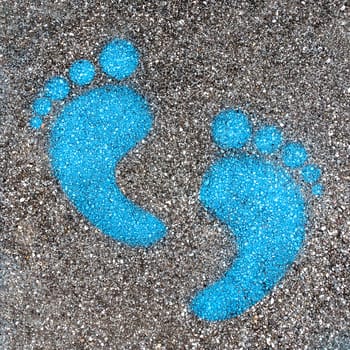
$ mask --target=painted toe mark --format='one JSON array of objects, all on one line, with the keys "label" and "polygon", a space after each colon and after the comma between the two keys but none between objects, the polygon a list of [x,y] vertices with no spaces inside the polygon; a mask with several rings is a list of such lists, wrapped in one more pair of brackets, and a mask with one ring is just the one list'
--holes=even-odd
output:
[{"label": "painted toe mark", "polygon": [[323,185],[319,184],[314,184],[316,185],[313,185],[312,189],[312,193],[316,196],[321,196],[323,194],[324,190],[324,189]]},{"label": "painted toe mark", "polygon": [[308,157],[305,149],[300,143],[294,142],[295,143],[290,143],[285,146],[282,152],[282,158],[286,166],[290,167],[291,168],[297,168],[303,165],[306,161]]},{"label": "painted toe mark", "polygon": [[212,131],[214,140],[221,148],[228,149],[236,149],[240,148],[244,146],[248,140],[251,134],[251,127],[250,123],[248,119],[242,112],[234,110],[226,110],[228,111],[221,112],[215,119],[212,127]]},{"label": "painted toe mark", "polygon": [[319,180],[319,179],[321,176],[321,170],[318,166],[311,164],[310,165],[306,165],[302,170],[302,175],[305,182],[312,184]]},{"label": "painted toe mark", "polygon": [[69,93],[70,89],[69,84],[66,78],[62,77],[54,77],[49,80],[46,84],[44,88],[45,93],[46,94],[44,95],[52,100],[61,100],[67,97]]},{"label": "painted toe mark", "polygon": [[42,118],[38,116],[33,116],[35,117],[31,118],[30,122],[30,126],[34,129],[40,129],[43,123],[43,122]]},{"label": "painted toe mark", "polygon": [[93,65],[90,61],[86,60],[78,60],[72,64],[69,70],[69,75],[71,80],[78,85],[82,86],[90,84],[94,78],[95,74],[95,69]]},{"label": "painted toe mark", "polygon": [[99,62],[102,68],[103,72],[110,76],[119,80],[125,79],[132,74],[135,70],[138,64],[139,60],[139,56],[138,52],[134,46],[128,41],[119,39],[115,39],[104,48],[99,58]]},{"label": "painted toe mark", "polygon": [[51,108],[51,102],[48,98],[44,97],[40,97],[42,98],[37,98],[34,102],[32,107],[33,109],[33,113],[39,116],[44,116],[48,114],[50,112]]},{"label": "painted toe mark", "polygon": [[267,126],[262,128],[256,133],[254,141],[257,149],[260,152],[264,154],[271,154],[277,151],[280,146],[282,142],[282,133],[276,127],[272,126]]}]

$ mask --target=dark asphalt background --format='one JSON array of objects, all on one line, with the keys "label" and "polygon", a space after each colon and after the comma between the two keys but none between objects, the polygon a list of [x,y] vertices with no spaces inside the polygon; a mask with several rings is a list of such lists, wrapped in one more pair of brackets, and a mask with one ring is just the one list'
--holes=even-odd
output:
[{"label": "dark asphalt background", "polygon": [[[0,150],[1,190],[1,228],[0,349],[348,349],[350,334],[350,237],[349,222],[350,134],[349,9],[344,1],[192,1],[154,1],[14,1],[2,0],[1,5]],[[201,177],[218,152],[210,137],[210,120],[222,109],[230,106],[239,107],[251,116],[255,125],[266,121],[282,127],[286,138],[301,140],[309,150],[312,160],[322,167],[325,193],[321,199],[309,200],[310,222],[304,250],[279,286],[267,297],[239,318],[212,324],[201,321],[187,311],[188,302],[197,290],[220,277],[234,258],[234,248],[224,227],[205,213],[197,200]],[[128,155],[117,169],[119,185],[126,195],[164,220],[169,227],[168,238],[149,250],[130,249],[109,239],[88,223],[70,204],[51,173],[47,153],[47,126],[38,132],[30,131],[31,103],[47,78],[57,74],[66,74],[70,63],[79,58],[87,58],[96,63],[98,54],[105,43],[116,36],[134,41],[142,56],[138,71],[126,82],[147,97],[155,116],[154,129],[146,141]],[[109,80],[99,71],[93,86],[99,86]]]}]

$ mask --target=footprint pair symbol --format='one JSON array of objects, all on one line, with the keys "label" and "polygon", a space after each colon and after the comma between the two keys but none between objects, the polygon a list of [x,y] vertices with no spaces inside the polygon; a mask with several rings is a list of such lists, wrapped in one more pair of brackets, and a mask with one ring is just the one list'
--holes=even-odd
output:
[{"label": "footprint pair symbol", "polygon": [[[306,164],[308,156],[304,147],[298,142],[284,142],[281,131],[273,126],[265,126],[253,133],[252,126],[246,115],[236,110],[228,110],[220,113],[214,120],[212,126],[212,136],[218,146],[227,151],[226,156],[216,161],[204,175],[200,191],[200,201],[208,211],[227,226],[236,241],[238,254],[231,267],[221,279],[198,293],[192,300],[190,308],[200,318],[210,321],[218,321],[238,316],[265,297],[285,274],[288,267],[295,259],[303,243],[307,218],[305,201],[300,183],[292,177],[292,171],[298,169],[304,182],[311,184],[311,193],[318,196],[322,194],[323,188],[318,181],[322,172],[316,165]],[[107,235],[130,246],[148,247],[161,239],[166,233],[166,226],[157,218],[133,203],[122,194],[116,183],[115,168],[119,161],[147,135],[152,126],[153,118],[145,99],[129,87],[118,85],[106,85],[90,89],[66,102],[51,127],[49,152],[53,171],[66,195],[79,211],[94,225]],[[99,64],[106,75],[121,81],[129,76],[136,70],[139,59],[138,50],[127,40],[116,39],[105,46],[99,57]],[[33,116],[29,124],[37,130],[43,125],[44,117],[50,113],[53,102],[65,99],[69,94],[71,88],[68,80],[63,77],[52,77],[45,85],[33,104]],[[95,74],[94,64],[86,60],[79,60],[70,65],[69,75],[71,82],[78,86],[86,86],[93,81]]]}]

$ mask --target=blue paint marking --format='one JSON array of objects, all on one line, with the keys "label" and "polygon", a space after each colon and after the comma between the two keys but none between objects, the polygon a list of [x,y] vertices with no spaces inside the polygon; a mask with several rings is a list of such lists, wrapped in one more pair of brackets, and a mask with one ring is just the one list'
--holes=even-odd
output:
[{"label": "blue paint marking", "polygon": [[221,112],[215,119],[212,127],[213,131],[213,136],[216,143],[221,147],[225,149],[236,149],[240,148],[244,146],[248,140],[251,134],[251,126],[249,121],[247,117],[241,112],[233,110],[226,110],[228,111]]},{"label": "blue paint marking", "polygon": [[45,96],[55,101],[56,100],[61,100],[67,97],[69,93],[70,89],[69,84],[66,78],[62,77],[54,77],[49,80],[45,85],[44,89],[45,93]]},{"label": "blue paint marking", "polygon": [[276,127],[272,126],[267,126],[262,128],[256,133],[254,141],[257,150],[264,154],[271,154],[277,151],[280,146],[282,142],[282,133]]},{"label": "blue paint marking", "polygon": [[31,118],[30,122],[30,126],[34,129],[40,129],[43,123],[43,122],[42,118],[38,116],[35,116]]},{"label": "blue paint marking", "polygon": [[310,165],[306,165],[302,170],[302,172],[303,180],[308,183],[312,184],[319,180],[319,179],[321,175],[321,170],[318,166],[311,164]]},{"label": "blue paint marking", "polygon": [[58,117],[52,129],[50,141],[50,156],[54,172],[67,196],[84,216],[93,224],[107,234],[116,239],[132,246],[149,246],[163,237],[166,231],[165,225],[158,219],[133,203],[124,196],[116,184],[115,173],[116,164],[140,141],[147,135],[152,125],[152,116],[144,99],[130,88],[110,85],[91,90],[68,103]]},{"label": "blue paint marking", "polygon": [[294,142],[295,143],[290,143],[284,147],[283,151],[282,152],[282,158],[285,165],[291,168],[297,168],[303,165],[306,161],[308,157],[307,153],[305,149],[300,143]]},{"label": "blue paint marking", "polygon": [[316,196],[320,196],[322,195],[324,191],[324,187],[320,184],[316,184],[312,186],[312,194]]},{"label": "blue paint marking", "polygon": [[40,97],[35,100],[32,106],[33,111],[36,115],[40,116],[44,116],[48,114],[50,112],[51,108],[51,102],[48,98],[44,97]]},{"label": "blue paint marking", "polygon": [[[124,196],[116,184],[115,169],[120,160],[147,135],[152,125],[153,117],[144,98],[133,90],[124,86],[106,85],[99,88],[89,89],[84,93],[66,102],[62,110],[52,125],[50,139],[50,158],[53,170],[61,185],[63,190],[79,211],[93,224],[106,234],[131,246],[147,247],[164,237],[166,230],[164,223],[132,202]],[[138,64],[138,52],[130,42],[117,39],[106,45],[100,56],[100,61],[103,71],[112,77],[122,79],[132,74]],[[70,87],[67,78],[57,76],[49,80],[44,87],[45,97],[37,99],[33,106],[34,115],[30,122],[32,129],[39,129],[43,122],[39,115],[47,114],[52,101],[61,100],[67,97],[70,91]],[[91,62],[79,59],[70,66],[69,75],[73,82],[81,86],[89,84],[95,76],[95,69]]]},{"label": "blue paint marking", "polygon": [[[303,243],[307,218],[306,213],[306,204],[299,184],[295,181],[286,167],[302,165],[308,156],[302,145],[294,143],[286,145],[282,152],[285,156],[282,160],[287,163],[284,167],[277,162],[246,154],[240,150],[236,155],[227,156],[215,162],[204,175],[200,191],[200,200],[206,209],[219,220],[226,224],[235,240],[237,247],[237,256],[231,267],[221,279],[196,294],[190,305],[192,311],[201,318],[208,321],[219,321],[240,315],[265,297],[284,275],[297,256]],[[228,135],[216,124],[222,124],[222,113],[217,116],[212,125],[213,139],[225,148],[233,143],[229,141],[229,134],[240,137],[236,145],[242,146],[248,141],[249,129],[245,120],[240,124],[243,130],[231,132],[231,117],[235,126],[237,118],[235,114],[231,113],[225,116],[223,124],[229,126]],[[254,135],[255,147],[264,155],[276,151],[282,142],[281,132],[273,127],[264,127]]]},{"label": "blue paint marking", "polygon": [[128,41],[119,39],[115,39],[104,48],[101,53],[99,58],[99,62],[102,68],[103,72],[110,76],[119,80],[124,79],[131,75],[135,70],[138,64],[139,60],[139,56],[138,52],[134,46]]},{"label": "blue paint marking", "polygon": [[[197,294],[191,304],[192,310],[200,317],[209,321],[217,321],[240,315],[267,295],[285,274],[288,267],[295,259],[304,241],[306,219],[306,204],[301,192],[301,187],[291,176],[291,169],[301,167],[307,160],[308,156],[304,147],[298,142],[289,143],[282,148],[281,156],[284,166],[263,156],[275,152],[282,146],[282,133],[276,128],[268,125],[255,133],[253,143],[262,156],[250,156],[241,150],[252,138],[252,128],[249,120],[241,111],[229,110],[220,113],[215,119],[212,126],[213,139],[221,148],[239,153],[217,160],[205,174],[200,191],[200,200],[211,213],[228,226],[237,243],[238,255],[232,266],[221,279]],[[122,158],[147,135],[152,125],[153,117],[144,98],[132,89],[124,86],[106,85],[91,89],[67,102],[53,124],[50,136],[50,158],[53,170],[67,196],[87,219],[106,234],[131,246],[148,247],[164,237],[166,230],[164,223],[129,200],[121,192],[116,183],[115,168]],[[113,41],[104,48],[99,59],[102,69],[108,76],[123,80],[135,71],[139,60],[138,53],[131,43],[118,39]],[[34,115],[30,121],[31,128],[39,129],[43,122],[42,117],[49,113],[52,101],[64,99],[69,95],[70,87],[66,78],[54,77],[44,86],[45,98],[39,97],[33,104]],[[81,86],[89,84],[94,77],[95,69],[89,61],[79,60],[72,64],[69,73],[71,80]],[[316,165],[305,165],[301,172],[304,181],[312,185],[312,193],[318,196],[323,193],[323,186],[318,181],[322,172]]]},{"label": "blue paint marking", "polygon": [[72,64],[69,70],[69,75],[71,80],[78,85],[81,86],[87,85],[91,83],[94,78],[95,74],[95,69],[93,65],[90,61],[86,60],[78,60]]}]

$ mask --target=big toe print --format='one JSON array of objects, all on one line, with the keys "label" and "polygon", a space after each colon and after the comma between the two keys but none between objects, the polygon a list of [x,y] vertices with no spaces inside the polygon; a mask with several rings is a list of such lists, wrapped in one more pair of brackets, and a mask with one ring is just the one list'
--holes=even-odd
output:
[{"label": "big toe print", "polygon": [[[302,177],[305,182],[312,184],[311,192],[315,195],[320,195],[323,187],[318,182],[321,172],[317,165],[306,164],[308,156],[304,147],[298,142],[283,143],[281,131],[273,126],[264,126],[252,136],[252,127],[247,117],[241,112],[230,110],[221,113],[215,118],[212,127],[213,139],[222,148],[231,151],[229,155],[219,160],[211,166],[203,178],[200,193],[200,201],[214,216],[227,225],[235,239],[237,246],[237,256],[230,269],[220,280],[198,293],[191,303],[191,308],[200,318],[210,321],[218,321],[238,316],[265,297],[285,274],[288,267],[295,259],[303,243],[307,218],[306,213],[306,204],[300,186],[291,175],[291,170],[300,168]],[[251,138],[258,155],[246,155],[241,149]],[[276,153],[282,160],[269,160],[269,156]]]},{"label": "big toe print", "polygon": [[[153,118],[145,99],[129,87],[116,85],[106,85],[98,88],[89,88],[81,94],[67,101],[52,125],[50,137],[50,157],[53,170],[63,190],[74,205],[92,224],[111,237],[132,246],[149,246],[163,237],[166,231],[165,225],[157,218],[133,203],[122,194],[116,183],[115,168],[119,161],[147,135],[152,126]],[[139,53],[129,41],[117,39],[106,45],[100,55],[99,62],[103,72],[110,77],[121,80],[131,75],[138,65]],[[63,77],[54,77],[47,82],[43,90],[33,104],[34,115],[30,123],[33,128],[40,128],[43,122],[43,117],[49,113],[53,102],[67,98],[71,88],[67,79]],[[95,75],[95,69],[92,63],[86,60],[78,60],[72,64],[69,70],[70,79],[75,85],[83,87],[91,83]]]}]

